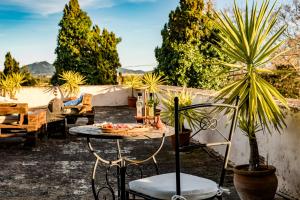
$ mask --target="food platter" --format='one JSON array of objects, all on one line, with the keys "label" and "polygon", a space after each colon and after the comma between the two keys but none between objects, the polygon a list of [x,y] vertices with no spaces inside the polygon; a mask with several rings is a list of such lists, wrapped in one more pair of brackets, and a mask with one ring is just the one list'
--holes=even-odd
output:
[{"label": "food platter", "polygon": [[151,127],[145,125],[139,124],[117,124],[107,123],[103,123],[96,126],[99,127],[103,134],[104,133],[120,134],[124,134],[124,135],[133,133],[142,133],[151,129]]}]

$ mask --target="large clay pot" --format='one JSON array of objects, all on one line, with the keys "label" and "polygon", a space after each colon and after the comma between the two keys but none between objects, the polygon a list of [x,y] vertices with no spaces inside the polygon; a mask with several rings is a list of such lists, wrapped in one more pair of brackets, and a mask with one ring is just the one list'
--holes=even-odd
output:
[{"label": "large clay pot", "polygon": [[273,200],[277,189],[278,183],[277,178],[275,174],[276,168],[272,166],[267,166],[263,165],[260,170],[256,171],[248,171],[248,165],[240,165],[235,167],[234,172],[234,184],[239,196],[243,200]]},{"label": "large clay pot", "polygon": [[136,103],[137,99],[136,97],[128,97],[128,106],[131,107],[136,107]]},{"label": "large clay pot", "polygon": [[[188,146],[190,143],[191,130],[190,129],[187,129],[183,130],[183,131],[179,133],[179,147]],[[172,135],[171,138],[172,145],[175,150],[175,135]]]}]

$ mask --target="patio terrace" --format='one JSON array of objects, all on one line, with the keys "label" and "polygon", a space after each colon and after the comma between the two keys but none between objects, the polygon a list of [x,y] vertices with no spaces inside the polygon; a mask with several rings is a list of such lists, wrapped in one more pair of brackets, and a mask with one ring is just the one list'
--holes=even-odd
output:
[{"label": "patio terrace", "polygon": [[[43,199],[52,200],[93,199],[90,181],[91,172],[94,161],[94,157],[88,150],[85,140],[76,138],[70,136],[65,139],[50,134],[50,138],[41,140],[37,146],[33,148],[24,148],[21,144],[9,145],[0,144],[0,156],[1,160],[0,165],[0,200],[38,200]],[[200,149],[193,152],[182,154],[182,171],[210,178],[216,181],[218,180],[221,164],[221,159],[210,151],[206,152],[205,149]],[[96,122],[104,121],[121,122],[134,122],[134,117],[135,109],[122,106],[120,107],[96,107]],[[159,146],[159,140],[147,141],[122,143],[125,153],[133,157],[139,158],[152,152],[155,146]],[[167,140],[162,150],[157,157],[161,173],[175,171],[174,154],[169,140]],[[105,154],[108,158],[112,158],[116,156],[115,141],[103,142],[98,141],[95,145],[96,149]],[[239,199],[234,188],[232,180],[232,173],[228,172],[225,181],[225,186],[230,189],[231,195],[225,195],[225,199],[232,200]],[[105,172],[104,165],[99,171],[98,178],[104,178]],[[146,175],[154,174],[152,168],[146,167],[145,170]],[[116,179],[112,177],[111,181],[116,188]],[[78,125],[84,123],[84,119],[77,121]]]}]

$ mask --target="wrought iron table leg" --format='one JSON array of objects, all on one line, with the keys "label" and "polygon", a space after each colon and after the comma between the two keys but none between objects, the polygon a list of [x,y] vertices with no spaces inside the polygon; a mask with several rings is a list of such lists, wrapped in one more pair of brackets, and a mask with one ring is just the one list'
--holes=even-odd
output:
[{"label": "wrought iron table leg", "polygon": [[120,186],[121,194],[121,200],[126,200],[126,185],[125,181],[126,177],[125,178],[126,174],[126,164],[124,160],[123,160],[121,164],[120,171],[120,182],[121,182],[120,184],[121,188]]},{"label": "wrought iron table leg", "polygon": [[99,160],[97,158],[93,168],[92,179],[92,189],[94,197],[95,200],[99,200],[98,197],[98,196],[95,186],[95,179],[96,171]]}]

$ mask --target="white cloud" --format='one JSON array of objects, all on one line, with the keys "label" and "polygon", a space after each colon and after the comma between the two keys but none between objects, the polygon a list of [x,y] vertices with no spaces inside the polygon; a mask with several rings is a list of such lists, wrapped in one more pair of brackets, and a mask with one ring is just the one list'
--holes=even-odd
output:
[{"label": "white cloud", "polygon": [[[16,6],[21,7],[28,11],[36,13],[43,15],[46,15],[60,12],[63,10],[64,6],[70,0],[6,0],[0,2],[0,5],[5,5]],[[84,8],[99,8],[110,7],[126,2],[134,3],[149,2],[153,2],[157,0],[78,0],[81,7]]]}]

